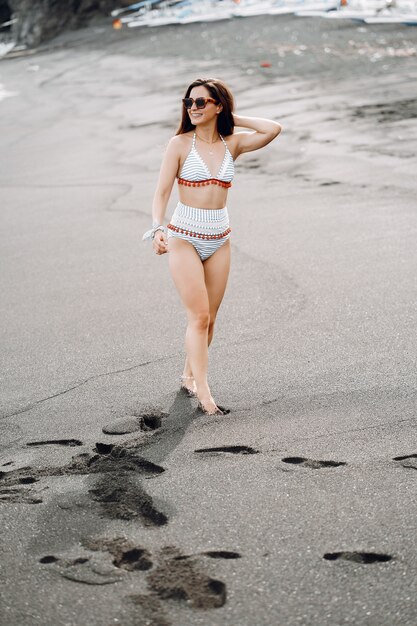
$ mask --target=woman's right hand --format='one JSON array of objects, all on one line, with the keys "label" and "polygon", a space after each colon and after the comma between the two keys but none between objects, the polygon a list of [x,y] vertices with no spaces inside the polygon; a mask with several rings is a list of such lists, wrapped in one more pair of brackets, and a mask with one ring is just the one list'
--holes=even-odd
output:
[{"label": "woman's right hand", "polygon": [[159,230],[160,231],[156,231],[153,241],[153,248],[155,253],[159,255],[163,254],[168,252],[168,245],[167,236],[164,232]]}]

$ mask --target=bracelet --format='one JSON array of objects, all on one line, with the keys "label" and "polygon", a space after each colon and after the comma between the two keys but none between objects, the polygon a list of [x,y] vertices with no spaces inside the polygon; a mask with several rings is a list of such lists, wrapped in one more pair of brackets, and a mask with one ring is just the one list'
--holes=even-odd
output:
[{"label": "bracelet", "polygon": [[163,226],[161,225],[159,225],[153,229],[153,234],[151,235],[151,239],[153,240],[157,231],[160,230],[165,233],[167,233],[167,229]]},{"label": "bracelet", "polygon": [[145,233],[142,238],[142,240],[150,239],[153,240],[155,236],[155,233],[159,230],[163,231],[165,234],[168,230],[163,226],[155,222],[153,224],[153,228],[145,232]]}]

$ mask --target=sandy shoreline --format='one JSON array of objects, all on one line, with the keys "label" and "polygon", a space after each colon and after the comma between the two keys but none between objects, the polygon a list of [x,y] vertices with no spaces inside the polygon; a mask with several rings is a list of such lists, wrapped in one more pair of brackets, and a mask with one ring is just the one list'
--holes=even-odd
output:
[{"label": "sandy shoreline", "polygon": [[[228,23],[116,33],[99,21],[89,29],[65,34],[32,55],[0,62],[0,83],[11,95],[0,101],[0,180],[2,231],[2,358],[1,513],[3,531],[0,610],[7,624],[54,626],[84,624],[220,625],[411,626],[416,621],[415,478],[416,230],[416,29],[373,28],[286,17],[275,22],[262,17]],[[207,419],[195,414],[195,403],[177,393],[183,358],[184,315],[168,274],[167,258],[155,258],[139,237],[149,227],[151,201],[162,151],[178,122],[178,100],[189,79],[210,73],[224,78],[233,87],[241,114],[269,116],[283,123],[283,135],[266,150],[241,159],[228,204],[232,229],[232,272],[210,355],[211,386],[219,403],[232,408],[228,419]],[[135,431],[125,435],[105,435],[103,428],[123,425]],[[380,563],[357,563],[367,552],[382,554]],[[176,205],[174,193],[166,218]]]}]

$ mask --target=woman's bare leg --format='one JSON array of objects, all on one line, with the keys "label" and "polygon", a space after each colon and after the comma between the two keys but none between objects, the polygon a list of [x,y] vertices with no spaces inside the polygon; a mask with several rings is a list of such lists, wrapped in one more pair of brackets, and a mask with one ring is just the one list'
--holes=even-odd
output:
[{"label": "woman's bare leg", "polygon": [[229,238],[216,252],[203,263],[205,277],[205,281],[209,302],[210,321],[208,331],[208,345],[210,345],[213,337],[215,320],[226,289],[228,279],[230,270],[231,252],[231,244]]},{"label": "woman's bare leg", "polygon": [[210,322],[210,310],[203,265],[194,247],[188,242],[176,237],[169,237],[169,266],[173,280],[183,303],[185,307],[188,321],[185,341],[187,356],[195,381],[199,400],[208,411],[213,412],[218,408],[211,395],[207,380],[208,358],[208,330]]},{"label": "woman's bare leg", "polygon": [[[208,259],[203,262],[205,284],[209,301],[209,306],[210,320],[208,330],[208,346],[210,346],[213,337],[215,320],[226,289],[230,268],[231,246],[229,239]],[[193,375],[191,366],[187,355],[185,361],[183,375],[188,377]],[[195,391],[195,387],[192,380],[185,380],[184,383],[188,388]]]}]

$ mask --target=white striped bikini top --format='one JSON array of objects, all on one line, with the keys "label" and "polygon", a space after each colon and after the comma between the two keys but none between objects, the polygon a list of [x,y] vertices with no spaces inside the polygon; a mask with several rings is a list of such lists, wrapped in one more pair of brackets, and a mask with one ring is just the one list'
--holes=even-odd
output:
[{"label": "white striped bikini top", "polygon": [[234,160],[223,137],[219,135],[225,147],[225,151],[224,158],[219,171],[215,177],[211,173],[208,167],[197,150],[195,145],[196,139],[196,133],[194,133],[191,149],[183,165],[177,182],[186,186],[199,186],[211,184],[216,184],[223,187],[230,187],[234,176]]}]

